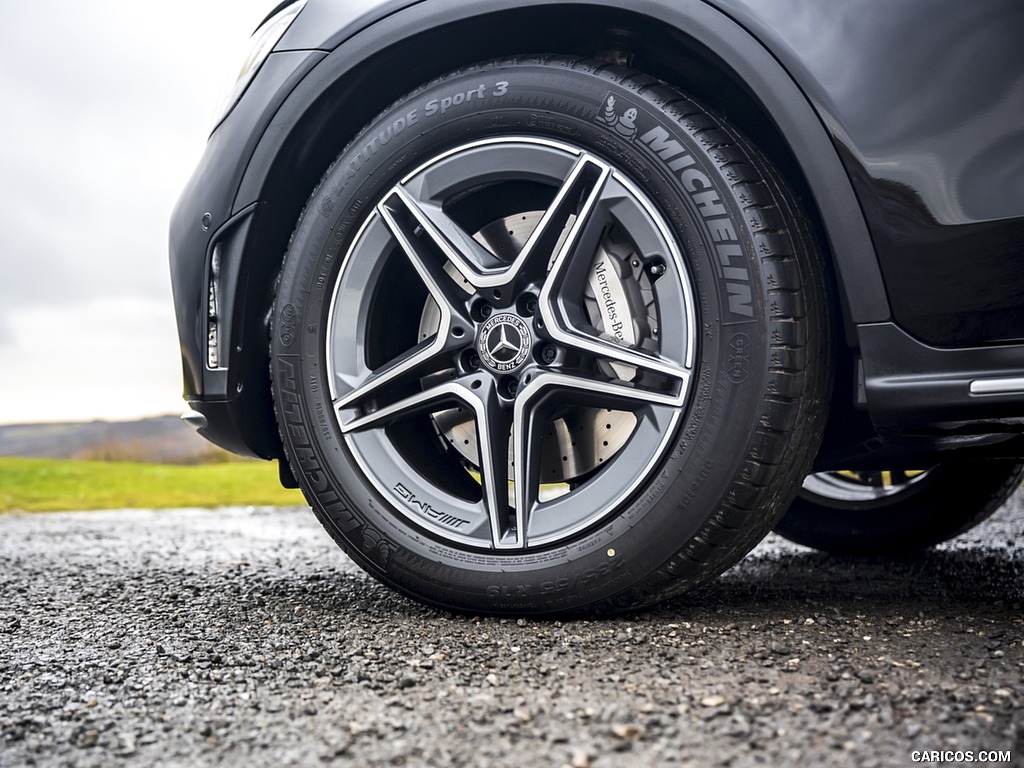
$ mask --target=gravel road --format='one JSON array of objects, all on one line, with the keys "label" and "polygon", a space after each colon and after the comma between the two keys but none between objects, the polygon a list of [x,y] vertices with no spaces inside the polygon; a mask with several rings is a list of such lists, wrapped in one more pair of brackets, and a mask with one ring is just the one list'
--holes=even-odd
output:
[{"label": "gravel road", "polygon": [[593,621],[510,620],[456,615],[420,607],[366,578],[338,551],[307,510],[236,509],[7,515],[0,522],[0,765],[366,765],[579,766],[912,765],[917,752],[948,751],[946,758],[994,757],[980,752],[1012,752],[1011,765],[1024,765],[1024,496],[1020,494],[997,516],[952,544],[913,560],[825,557],[772,537],[717,582],[687,597],[633,616]]}]

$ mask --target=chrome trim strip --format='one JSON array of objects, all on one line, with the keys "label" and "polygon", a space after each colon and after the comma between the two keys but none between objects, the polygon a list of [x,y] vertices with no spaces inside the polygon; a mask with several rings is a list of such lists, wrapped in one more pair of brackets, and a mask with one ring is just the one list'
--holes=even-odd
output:
[{"label": "chrome trim strip", "polygon": [[977,380],[970,383],[970,394],[1024,394],[1024,377],[1019,377],[1015,378],[991,379]]}]

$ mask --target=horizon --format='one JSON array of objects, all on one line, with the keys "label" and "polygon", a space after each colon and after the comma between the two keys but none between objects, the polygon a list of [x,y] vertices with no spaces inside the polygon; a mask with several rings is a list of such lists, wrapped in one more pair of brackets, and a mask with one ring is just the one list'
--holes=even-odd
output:
[{"label": "horizon", "polygon": [[[38,426],[105,423],[116,424],[125,424],[167,418],[173,418],[180,421],[180,413],[165,412],[124,418],[102,417],[75,419],[60,419],[48,420],[44,419],[29,421],[0,422],[0,429],[12,427],[27,427]],[[186,410],[188,406],[184,406],[182,411]],[[188,427],[183,421],[182,425]]]}]

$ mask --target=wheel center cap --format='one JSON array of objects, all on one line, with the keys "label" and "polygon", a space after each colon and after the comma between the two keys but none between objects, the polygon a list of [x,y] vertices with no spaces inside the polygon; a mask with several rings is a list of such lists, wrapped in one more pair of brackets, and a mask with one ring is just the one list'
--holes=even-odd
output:
[{"label": "wheel center cap", "polygon": [[506,373],[516,370],[527,361],[532,346],[532,339],[529,329],[524,321],[516,315],[505,313],[493,315],[487,319],[480,330],[477,341],[477,349],[479,356],[487,368],[498,373]]}]

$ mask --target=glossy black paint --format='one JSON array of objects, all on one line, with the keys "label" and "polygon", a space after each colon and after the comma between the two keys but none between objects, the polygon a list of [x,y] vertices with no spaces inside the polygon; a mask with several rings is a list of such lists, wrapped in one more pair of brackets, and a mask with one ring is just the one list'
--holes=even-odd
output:
[{"label": "glossy black paint", "polygon": [[742,0],[720,0],[719,5],[766,43],[807,92],[839,146],[869,224],[896,321],[914,336],[934,345],[955,346],[1024,339],[1024,21],[1024,4],[1016,0],[988,0],[966,3],[958,0],[900,3],[878,0],[823,5],[813,0],[781,0],[753,3]]},{"label": "glossy black paint", "polygon": [[[685,81],[685,89],[714,104],[762,142],[776,145],[778,154],[789,154],[793,146],[802,150],[791,158],[795,180],[809,184],[809,204],[823,208],[821,219],[835,259],[845,312],[852,322],[883,321],[890,317],[878,265],[860,256],[872,247],[864,219],[848,214],[859,205],[829,135],[799,87],[765,48],[730,18],[700,1],[641,0],[624,12],[616,0],[602,0],[570,5],[549,0],[523,0],[514,10],[496,11],[495,0],[433,0],[390,13],[399,3],[388,2],[324,42],[321,37],[350,9],[346,3],[310,3],[282,41],[282,45],[340,45],[300,84],[278,111],[252,156],[234,204],[235,211],[271,194],[284,176],[274,177],[274,165],[287,165],[290,175],[301,161],[294,149],[308,153],[326,135],[329,149],[309,187],[338,152],[338,129],[353,133],[398,96],[453,69],[482,60],[519,53],[574,52],[589,56],[611,45],[630,44],[644,49],[635,65],[670,82]],[[357,25],[384,15],[368,29],[353,32]],[[580,14],[585,14],[590,25],[579,25]],[[396,69],[395,60],[412,65]]]},{"label": "glossy black paint", "polygon": [[[978,401],[966,388],[974,377],[1024,374],[1020,348],[1004,342],[1024,339],[1024,53],[1024,5],[1015,0],[909,3],[869,0],[837,6],[812,0],[656,0],[569,2],[525,0],[512,7],[494,0],[310,1],[235,108],[218,128],[172,220],[171,262],[189,403],[209,416],[208,438],[239,451],[272,458],[281,455],[266,377],[266,322],[273,281],[291,229],[318,177],[350,138],[382,108],[419,84],[465,64],[504,55],[548,52],[592,55],[611,49],[640,69],[689,90],[740,125],[781,165],[813,214],[833,264],[849,353],[843,360],[824,457],[918,455],[951,447],[939,440],[908,439],[906,434],[946,429],[976,431],[1022,414],[1019,395]],[[206,264],[218,237],[237,255],[230,290],[234,291],[226,371],[205,368]],[[198,224],[207,211],[214,221],[206,232]],[[983,345],[1004,341],[997,355]],[[230,217],[248,213],[244,228]]]},{"label": "glossy black paint", "polygon": [[[182,194],[171,217],[169,250],[172,284],[183,365],[184,397],[191,407],[207,415],[209,426],[202,433],[214,442],[237,453],[272,459],[280,454],[280,446],[273,417],[258,371],[267,352],[255,348],[261,337],[251,323],[246,324],[245,301],[249,267],[244,261],[255,203],[237,210],[233,206],[239,181],[260,136],[252,126],[266,123],[284,98],[324,54],[320,52],[290,52],[271,55],[260,71],[256,98],[244,98],[211,135],[201,161]],[[219,242],[225,246],[225,266],[222,280],[224,360],[231,365],[212,371],[206,364],[208,277],[213,247]]]}]

